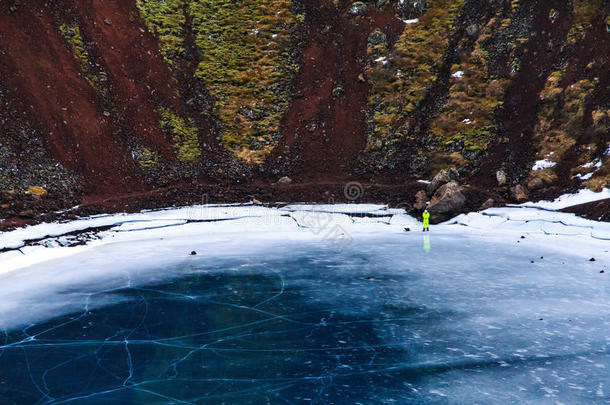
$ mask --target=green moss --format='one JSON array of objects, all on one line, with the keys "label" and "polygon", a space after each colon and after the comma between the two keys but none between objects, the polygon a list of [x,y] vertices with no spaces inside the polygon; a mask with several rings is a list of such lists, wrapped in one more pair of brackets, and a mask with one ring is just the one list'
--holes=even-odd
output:
[{"label": "green moss", "polygon": [[82,36],[80,32],[80,26],[69,26],[64,23],[59,28],[61,32],[70,44],[75,56],[80,62],[83,66],[88,66],[89,62],[89,57],[88,53],[85,48],[85,44]]},{"label": "green moss", "polygon": [[158,38],[162,55],[170,67],[174,68],[176,59],[184,55],[185,48],[184,41],[184,31],[186,20],[185,7],[188,8],[190,1],[180,0],[137,0],[136,5],[142,18],[146,23],[148,27]]},{"label": "green moss", "polygon": [[89,53],[86,48],[85,42],[81,33],[79,26],[75,24],[71,25],[64,23],[58,28],[70,46],[75,57],[79,63],[80,69],[83,73],[87,82],[95,89],[99,92],[103,93],[107,92],[105,86],[107,79],[106,73],[100,70],[95,71]]},{"label": "green moss", "polygon": [[141,167],[146,168],[154,166],[158,164],[160,159],[159,154],[146,147],[137,147],[133,153],[134,159],[138,162]]},{"label": "green moss", "polygon": [[[538,151],[538,157],[558,161],[562,159],[563,155],[577,143],[577,139],[585,130],[586,99],[594,91],[595,83],[588,79],[583,79],[563,89],[562,82],[565,72],[557,71],[550,74],[541,93],[541,106],[538,116],[538,123],[535,128],[534,137],[534,144]],[[598,121],[594,121],[594,125],[602,125],[603,117]]]},{"label": "green moss", "polygon": [[452,151],[469,151],[484,150],[490,141],[495,137],[496,131],[494,120],[494,115],[497,109],[501,107],[505,88],[507,83],[507,79],[494,79],[489,76],[488,67],[489,57],[479,41],[466,61],[455,67],[453,71],[463,71],[463,77],[454,77],[446,105],[432,122],[429,129],[429,135],[439,150]]},{"label": "green moss", "polygon": [[568,34],[568,41],[573,42],[583,38],[586,31],[591,28],[593,19],[599,11],[603,10],[605,2],[605,0],[573,0],[573,16],[572,25]]},{"label": "green moss", "polygon": [[287,90],[297,68],[289,67],[290,33],[297,23],[289,0],[245,0],[238,2],[230,0],[203,0],[191,4],[190,12],[192,16],[197,46],[203,56],[195,74],[207,85],[208,92],[217,99],[215,112],[221,120],[223,133],[222,137],[224,145],[238,155],[248,150],[265,152],[275,145],[279,136],[279,121],[289,102]]},{"label": "green moss", "polygon": [[[368,123],[372,126],[369,138],[369,149],[374,149],[378,140],[385,140],[398,136],[393,130],[402,125],[408,125],[409,116],[424,97],[428,89],[437,79],[437,72],[442,63],[442,57],[448,45],[450,36],[454,31],[454,20],[464,0],[438,0],[432,2],[427,10],[419,19],[419,23],[407,25],[395,45],[387,54],[388,64],[377,63],[367,70],[367,76],[372,85],[369,101],[373,113]],[[375,56],[382,54],[383,49],[374,48],[371,53]]]},{"label": "green moss", "polygon": [[[504,95],[509,81],[509,76],[520,70],[520,62],[515,55],[518,47],[524,45],[530,38],[518,37],[517,27],[523,24],[524,19],[532,17],[527,13],[521,13],[519,1],[513,1],[508,9],[498,9],[495,15],[482,30],[472,52],[459,63],[452,67],[451,73],[462,72],[461,77],[453,76],[446,104],[430,124],[428,135],[437,151],[446,152],[460,152],[466,157],[477,155],[471,152],[483,151],[499,135],[495,118],[503,106]],[[508,43],[505,53],[511,73],[503,76],[495,73],[500,71],[490,56],[488,49],[496,50],[497,45]]]},{"label": "green moss", "polygon": [[187,122],[182,118],[168,109],[161,109],[158,111],[160,118],[160,126],[172,139],[174,145],[174,149],[177,157],[181,162],[190,163],[199,161],[201,157],[201,152],[198,134],[198,130],[191,118]]},{"label": "green moss", "polygon": [[142,17],[153,32],[158,36],[163,56],[173,68],[185,55],[184,35],[187,22],[191,24],[200,59],[195,74],[206,86],[210,94],[215,100],[214,113],[220,118],[223,144],[241,158],[247,157],[254,163],[260,162],[279,140],[279,121],[289,104],[288,88],[298,68],[291,62],[291,33],[298,24],[304,21],[304,16],[293,14],[291,0],[242,0],[238,2],[231,0],[136,0]]}]

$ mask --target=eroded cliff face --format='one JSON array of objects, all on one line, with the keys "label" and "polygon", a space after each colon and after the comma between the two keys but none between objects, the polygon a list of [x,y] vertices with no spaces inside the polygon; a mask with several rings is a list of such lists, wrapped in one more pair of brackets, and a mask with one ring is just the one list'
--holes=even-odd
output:
[{"label": "eroded cliff face", "polygon": [[[502,199],[511,200],[510,187],[520,184],[541,195],[552,195],[584,185],[598,190],[610,181],[610,4],[604,0],[429,0],[425,1],[263,0],[88,0],[30,1],[4,0],[0,2],[0,217],[24,216],[98,199],[147,196],[159,190],[212,186],[263,188],[288,175],[297,184],[339,183],[353,180],[365,183],[402,184],[429,177],[445,167],[456,167],[463,182]],[[41,199],[29,186],[41,186],[49,193]],[[498,185],[498,170],[506,176],[506,184]]]}]

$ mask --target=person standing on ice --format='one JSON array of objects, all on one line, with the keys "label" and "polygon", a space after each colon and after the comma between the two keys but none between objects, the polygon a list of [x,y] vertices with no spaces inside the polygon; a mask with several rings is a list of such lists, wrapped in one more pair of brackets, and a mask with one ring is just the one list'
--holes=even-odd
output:
[{"label": "person standing on ice", "polygon": [[425,209],[422,215],[423,219],[423,231],[429,231],[429,222],[430,214],[427,209]]}]

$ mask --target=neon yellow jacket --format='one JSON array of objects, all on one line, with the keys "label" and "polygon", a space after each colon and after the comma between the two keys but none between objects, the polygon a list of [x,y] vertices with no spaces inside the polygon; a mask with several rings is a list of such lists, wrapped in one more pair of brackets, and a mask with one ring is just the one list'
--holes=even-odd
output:
[{"label": "neon yellow jacket", "polygon": [[430,214],[429,212],[425,211],[424,211],[422,215],[423,215],[423,219],[424,223],[428,223],[429,222]]}]

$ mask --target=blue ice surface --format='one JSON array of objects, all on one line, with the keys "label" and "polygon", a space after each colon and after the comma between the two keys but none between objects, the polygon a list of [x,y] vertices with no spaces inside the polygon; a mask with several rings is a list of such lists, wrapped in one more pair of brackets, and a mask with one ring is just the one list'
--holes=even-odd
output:
[{"label": "blue ice surface", "polygon": [[[347,247],[322,242],[269,241],[265,249],[244,254],[220,242],[211,248],[193,241],[181,249],[163,247],[164,241],[155,241],[159,255],[168,256],[171,252],[180,259],[138,266],[139,243],[104,246],[1,277],[0,283],[48,277],[59,281],[21,301],[12,316],[0,312],[0,404],[361,404],[384,403],[407,404],[498,404],[527,403],[602,404],[610,402],[610,312],[607,274],[598,272],[602,265],[526,242],[498,243],[476,235],[437,232],[415,232],[354,239]],[[60,281],[65,274],[73,274],[71,284]],[[76,277],[97,267],[94,276]],[[201,253],[190,257],[191,249]]]}]

